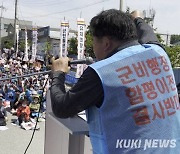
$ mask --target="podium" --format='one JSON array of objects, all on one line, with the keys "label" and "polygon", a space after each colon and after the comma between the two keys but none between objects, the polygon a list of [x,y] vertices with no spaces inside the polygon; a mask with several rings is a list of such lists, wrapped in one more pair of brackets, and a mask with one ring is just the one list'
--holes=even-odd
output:
[{"label": "podium", "polygon": [[85,120],[78,116],[73,117],[71,118],[63,119],[55,117],[55,116],[52,111],[51,104],[50,93],[48,90],[47,97],[46,120],[45,125],[45,145],[44,150],[45,154],[92,154],[92,148],[89,137],[88,136],[88,126]]}]

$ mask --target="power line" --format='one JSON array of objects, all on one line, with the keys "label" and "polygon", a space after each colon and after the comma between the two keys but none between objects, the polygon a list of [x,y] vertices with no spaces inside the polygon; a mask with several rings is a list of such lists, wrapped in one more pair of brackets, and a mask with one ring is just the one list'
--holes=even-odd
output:
[{"label": "power line", "polygon": [[[50,3],[45,2],[47,3],[43,2],[39,2],[33,3],[35,2],[31,3],[27,3],[23,2],[23,4],[28,5],[32,5],[37,6],[35,5],[46,6],[50,6],[60,4],[66,3],[67,2],[71,0],[67,0],[60,2],[61,1],[57,2],[57,0],[53,2],[52,0]],[[26,0],[26,2],[27,2],[27,1]]]},{"label": "power line", "polygon": [[103,0],[90,4],[83,6],[70,9],[65,10],[58,12],[51,13],[37,16],[27,17],[25,18],[29,18],[40,17],[45,17],[50,15],[59,14],[72,11],[84,8],[92,6],[97,4],[102,3],[106,1],[110,1],[108,0]]},{"label": "power line", "polygon": [[[21,9],[19,3],[18,6],[20,14],[22,17],[21,17],[23,22],[24,22],[25,27],[27,28],[28,27],[22,15]],[[19,20],[18,19],[18,21],[19,21]],[[20,24],[19,23],[19,25],[20,25]],[[20,28],[21,28],[21,27],[20,26]]]},{"label": "power line", "polygon": [[[52,5],[62,4],[66,2],[71,1],[71,0],[66,0],[61,2],[61,3],[58,2],[58,3],[50,3],[45,5],[41,5],[41,4],[44,4],[44,3],[41,3],[41,4],[39,3],[41,6],[52,6]],[[33,18],[33,17],[36,17],[36,15],[38,13],[28,12],[28,11],[23,11],[23,13],[27,13],[28,14],[34,15],[33,17],[26,17],[26,18]],[[36,5],[36,3],[33,3],[34,5]],[[21,2],[18,2],[19,5]],[[24,2],[21,3],[24,5]],[[14,12],[13,10],[10,10],[12,12],[12,11]],[[23,6],[21,5],[21,7]],[[57,1],[56,1],[57,2]],[[21,13],[22,14],[22,13]]]}]

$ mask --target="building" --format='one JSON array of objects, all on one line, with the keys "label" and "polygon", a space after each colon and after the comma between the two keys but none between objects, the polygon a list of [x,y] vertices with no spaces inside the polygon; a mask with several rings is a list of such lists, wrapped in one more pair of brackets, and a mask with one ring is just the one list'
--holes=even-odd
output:
[{"label": "building", "polygon": [[170,46],[171,35],[169,34],[164,34],[160,33],[159,35],[160,35],[162,40],[163,40],[162,44],[169,46]]},{"label": "building", "polygon": [[[46,50],[47,42],[50,44],[51,48],[51,49],[50,53],[56,56],[57,55],[59,55],[60,47],[60,27],[58,28],[50,28],[49,26],[43,27],[37,26],[38,32],[38,42],[37,51],[41,53],[45,51]],[[1,27],[0,34],[0,38],[2,38],[1,40],[5,39],[6,38],[13,40],[14,34],[14,19],[4,18],[0,18]],[[19,40],[24,40],[25,38],[25,29],[27,29],[28,40],[32,41],[32,31],[33,25],[32,21],[22,20],[17,20],[17,25],[19,25]],[[73,37],[77,37],[76,36],[77,31],[71,30],[69,32],[69,38]]]},{"label": "building", "polygon": [[[1,30],[1,37],[3,37],[8,36],[8,32],[7,29],[8,29],[10,24],[13,25],[14,28],[14,19],[4,18],[2,18],[4,17],[0,18]],[[22,26],[23,27],[27,27],[25,26],[30,27],[28,26],[32,27],[32,21],[22,20],[17,20],[17,24],[20,25],[20,30]],[[10,29],[13,30],[12,32],[12,34],[14,30],[15,29]]]}]

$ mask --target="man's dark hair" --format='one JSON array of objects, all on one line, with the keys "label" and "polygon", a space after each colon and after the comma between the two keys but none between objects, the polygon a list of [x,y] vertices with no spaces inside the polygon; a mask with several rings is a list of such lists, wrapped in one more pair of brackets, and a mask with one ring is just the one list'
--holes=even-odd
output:
[{"label": "man's dark hair", "polygon": [[103,11],[96,16],[91,19],[90,24],[90,30],[93,36],[100,38],[104,36],[108,36],[112,39],[118,40],[121,41],[133,40],[137,39],[137,36],[136,27],[132,18],[130,14],[122,12],[123,11],[112,9],[104,11]]}]

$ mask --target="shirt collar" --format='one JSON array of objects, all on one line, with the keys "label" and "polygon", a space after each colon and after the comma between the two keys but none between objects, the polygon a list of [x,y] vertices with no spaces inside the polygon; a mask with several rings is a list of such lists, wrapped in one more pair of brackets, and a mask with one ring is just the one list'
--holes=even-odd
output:
[{"label": "shirt collar", "polygon": [[108,54],[106,58],[108,58],[115,54],[116,53],[121,51],[122,50],[131,46],[137,45],[141,45],[140,44],[137,40],[132,40],[134,41],[129,41],[114,49],[112,52]]}]

